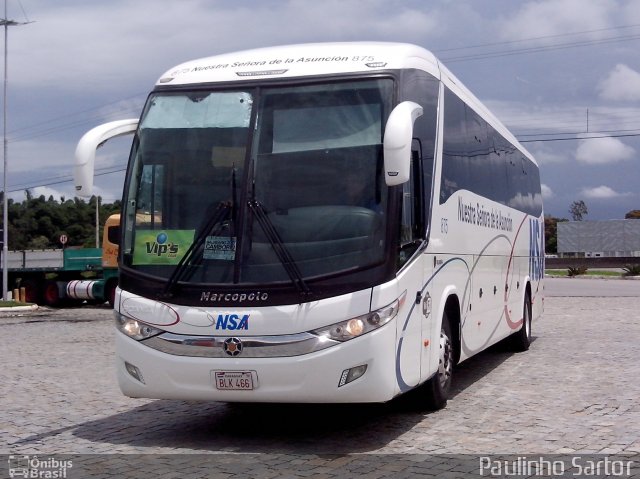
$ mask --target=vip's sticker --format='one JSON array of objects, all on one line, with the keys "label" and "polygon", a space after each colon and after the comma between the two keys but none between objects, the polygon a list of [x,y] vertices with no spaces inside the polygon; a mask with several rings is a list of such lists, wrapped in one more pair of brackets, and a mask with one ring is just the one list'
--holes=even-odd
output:
[{"label": "vip's sticker", "polygon": [[133,261],[133,265],[177,265],[193,241],[195,230],[166,230],[162,231],[150,230],[138,230],[136,233]]},{"label": "vip's sticker", "polygon": [[235,237],[208,236],[205,241],[205,246],[203,254],[203,259],[214,260],[223,260],[232,261],[235,259],[236,247],[237,242]]}]

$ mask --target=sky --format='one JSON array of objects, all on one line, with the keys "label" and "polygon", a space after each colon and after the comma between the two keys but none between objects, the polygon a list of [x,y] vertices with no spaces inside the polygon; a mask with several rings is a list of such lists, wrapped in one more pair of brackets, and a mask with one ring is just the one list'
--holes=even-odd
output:
[{"label": "sky", "polygon": [[[84,132],[105,121],[138,117],[146,97],[161,74],[184,61],[232,51],[285,44],[330,41],[385,41],[414,43],[432,51],[519,138],[540,164],[546,214],[568,219],[571,202],[583,200],[588,208],[587,220],[621,219],[629,211],[640,207],[640,0],[332,0],[314,1],[292,0],[109,0],[7,0],[8,19],[26,24],[8,27],[7,189],[16,201],[24,200],[27,187],[36,196],[73,198],[72,174],[75,146]],[[95,192],[107,203],[120,198],[131,137],[112,140],[100,150],[96,162]]]}]

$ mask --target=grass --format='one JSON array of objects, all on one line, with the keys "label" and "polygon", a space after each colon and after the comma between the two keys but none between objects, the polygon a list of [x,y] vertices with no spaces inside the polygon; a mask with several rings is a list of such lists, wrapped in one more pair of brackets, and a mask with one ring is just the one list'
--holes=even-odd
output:
[{"label": "grass", "polygon": [[[581,276],[600,276],[605,277],[618,278],[623,276],[623,272],[613,271],[604,271],[592,270],[580,275]],[[545,271],[546,276],[547,275],[553,276],[568,277],[569,273],[567,269],[549,269]]]},{"label": "grass", "polygon": [[26,306],[30,306],[33,304],[31,303],[24,303],[16,301],[4,301],[0,300],[0,307],[11,307]]}]

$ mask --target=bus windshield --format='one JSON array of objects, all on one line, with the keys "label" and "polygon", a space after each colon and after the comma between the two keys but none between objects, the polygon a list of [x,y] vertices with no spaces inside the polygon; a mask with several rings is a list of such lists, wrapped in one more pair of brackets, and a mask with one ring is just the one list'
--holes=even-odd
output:
[{"label": "bus windshield", "polygon": [[344,81],[309,85],[230,90],[157,91],[149,97],[133,147],[125,191],[123,266],[176,283],[219,284],[297,282],[383,263],[386,246],[387,190],[383,175],[382,140],[385,122],[390,110],[393,88],[392,79]]}]

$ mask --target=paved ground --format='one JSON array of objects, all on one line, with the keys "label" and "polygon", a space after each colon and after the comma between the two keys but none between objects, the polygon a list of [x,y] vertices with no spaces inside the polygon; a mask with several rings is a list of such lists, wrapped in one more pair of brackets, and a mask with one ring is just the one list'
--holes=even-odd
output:
[{"label": "paved ground", "polygon": [[640,277],[636,277],[623,279],[595,279],[584,276],[580,276],[573,278],[547,278],[545,284],[545,290],[546,296],[565,297],[640,297]]},{"label": "paved ground", "polygon": [[[427,414],[403,400],[384,405],[350,406],[233,405],[163,400],[134,400],[121,396],[114,376],[112,315],[108,309],[90,308],[44,311],[35,315],[0,318],[0,454],[45,458],[52,455],[124,453],[135,454],[207,453],[207,456],[191,456],[176,475],[153,473],[158,477],[201,477],[188,468],[204,467],[210,477],[341,477],[355,474],[367,477],[412,477],[419,473],[447,470],[449,475],[438,472],[437,477],[465,477],[478,470],[478,455],[495,454],[529,455],[540,454],[635,454],[632,472],[640,478],[640,294],[621,297],[553,296],[571,280],[548,281],[544,319],[534,324],[535,341],[528,353],[515,354],[496,348],[463,363],[458,370],[455,394],[445,410]],[[76,461],[75,477],[127,477],[133,462],[143,469],[150,456],[113,456],[104,464],[104,456],[95,456],[100,468],[87,456]],[[452,454],[466,454],[452,472]],[[464,461],[472,461],[465,470]]]}]

